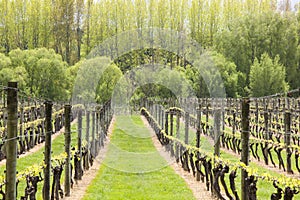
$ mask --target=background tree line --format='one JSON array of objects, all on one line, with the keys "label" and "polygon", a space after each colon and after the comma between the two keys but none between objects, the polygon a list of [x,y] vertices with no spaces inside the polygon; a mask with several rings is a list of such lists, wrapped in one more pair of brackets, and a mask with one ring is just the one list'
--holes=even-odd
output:
[{"label": "background tree line", "polygon": [[[208,50],[212,52],[213,58],[224,63],[218,65],[222,71],[223,77],[230,82],[225,83],[228,96],[244,96],[250,94],[254,96],[267,95],[275,91],[278,92],[299,87],[300,83],[300,36],[300,13],[298,7],[292,8],[290,0],[279,1],[275,0],[139,0],[132,1],[128,0],[103,0],[99,1],[87,0],[0,0],[0,52],[11,60],[11,53],[16,49],[27,50],[40,48],[53,49],[56,54],[60,54],[61,61],[57,65],[62,71],[66,70],[70,73],[76,74],[76,67],[70,67],[86,57],[92,49],[106,39],[123,31],[153,27],[175,30],[186,33]],[[120,59],[115,62],[124,74],[124,63],[138,65],[149,61],[149,55],[144,51],[136,51],[129,55],[121,55]],[[156,58],[163,60],[172,67],[186,65],[183,59],[178,58],[170,53],[166,55],[163,51],[155,50]],[[193,75],[198,74],[188,67],[185,67],[185,72],[199,96],[206,96],[206,92],[201,91],[200,87]],[[26,68],[26,64],[16,65],[12,64],[0,66],[3,72],[14,66],[14,74],[24,66],[29,78],[33,73]],[[277,87],[271,90],[263,89],[258,85],[268,83]],[[26,86],[32,94],[36,88],[27,83]],[[269,63],[269,71],[257,66],[264,65],[263,63]],[[280,78],[275,80],[267,77],[280,76]],[[251,73],[251,68],[256,70],[261,73]],[[273,84],[270,80],[276,81],[280,80],[280,83]],[[264,79],[256,74],[265,74]],[[111,46],[117,52],[118,46]],[[265,62],[268,58],[271,62]],[[119,62],[122,58],[124,62]]]}]

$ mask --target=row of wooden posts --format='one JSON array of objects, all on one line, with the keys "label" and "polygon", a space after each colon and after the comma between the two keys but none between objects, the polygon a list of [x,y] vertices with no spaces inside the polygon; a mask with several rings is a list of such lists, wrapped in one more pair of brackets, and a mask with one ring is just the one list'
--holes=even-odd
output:
[{"label": "row of wooden posts", "polygon": [[[167,135],[173,136],[173,116],[177,113],[177,138],[179,134],[180,112],[173,112],[172,110],[168,111],[164,111],[160,106],[153,107],[148,108],[160,125],[165,131]],[[242,149],[241,161],[248,165],[249,165],[249,107],[249,99],[244,99],[242,105],[242,142]],[[215,138],[214,147],[214,155],[220,157],[220,134],[221,136],[220,127],[221,112],[219,108],[214,114],[214,140]],[[190,116],[189,112],[185,112],[184,118],[185,124],[185,135],[184,140],[185,144],[189,145],[189,134],[190,120]],[[201,121],[201,112],[198,108],[197,117],[196,147],[200,148]],[[241,189],[242,193],[242,200],[247,200],[247,186],[246,184],[247,172],[243,170],[242,173]],[[200,176],[197,172],[197,180],[200,180],[199,176]],[[170,122],[170,128],[169,127],[169,120]]]},{"label": "row of wooden posts", "polygon": [[[64,134],[65,138],[64,143],[64,150],[67,156],[64,162],[65,177],[64,188],[64,196],[70,196],[72,183],[71,148],[71,120],[75,118],[72,114],[77,116],[78,123],[77,132],[78,136],[77,143],[77,153],[74,159],[75,166],[73,169],[75,172],[74,177],[78,180],[82,180],[83,170],[88,170],[93,161],[89,162],[90,158],[93,159],[98,155],[100,149],[103,145],[112,116],[110,104],[109,102],[101,107],[99,105],[91,111],[83,112],[82,108],[77,109],[72,109],[72,106],[68,104],[64,106]],[[6,149],[6,172],[5,195],[5,199],[16,199],[17,195],[17,182],[16,173],[17,161],[18,121],[18,88],[16,82],[9,82],[7,89],[7,126]],[[50,101],[45,101],[45,134],[44,169],[43,199],[46,200],[53,198],[53,191],[51,192],[51,186],[52,166],[51,162],[52,142],[53,124],[52,115],[53,103]],[[84,129],[86,130],[85,138],[87,142],[86,146],[83,147],[82,142],[84,138],[82,137]],[[83,129],[82,122],[83,115],[86,115],[86,127]],[[88,149],[84,158],[83,157],[82,148]]]},{"label": "row of wooden posts", "polygon": [[[6,147],[6,169],[5,180],[6,178],[5,187],[5,199],[11,199],[13,200],[17,198],[17,176],[16,178],[17,170],[17,156],[18,152],[17,148],[18,136],[18,86],[17,82],[9,82],[7,89],[7,124]],[[50,199],[50,192],[51,164],[51,144],[52,142],[51,138],[53,125],[52,122],[52,103],[48,100],[45,104],[45,145],[44,160],[45,164],[44,173],[44,191],[43,195],[44,199]],[[70,129],[71,115],[71,106],[66,104],[65,109],[65,151],[67,152],[68,158],[66,161],[66,177],[65,186],[66,194],[69,194],[69,182],[70,178],[68,177],[70,173],[70,145],[71,139],[70,135],[71,133]]]},{"label": "row of wooden posts", "polygon": [[[179,138],[179,126],[180,122],[179,120],[183,112],[178,112],[178,108],[171,108],[166,111],[162,107],[157,104],[149,102],[145,104],[150,112],[157,122],[167,135],[173,136],[174,132],[174,126],[173,121],[174,115],[177,115],[176,130],[176,137]],[[240,129],[241,137],[241,161],[247,166],[249,165],[250,139],[250,98],[243,98],[241,101],[241,131]],[[184,112],[185,113],[183,117],[185,122],[185,136],[184,140],[185,144],[189,144],[189,127],[192,121],[196,121],[192,123],[196,126],[196,147],[200,148],[200,136],[202,132],[201,114],[206,113],[208,123],[208,111],[204,112],[200,107],[196,106],[196,119],[193,119],[188,111]],[[221,132],[221,127],[222,111],[221,107],[217,107],[212,111],[214,124],[213,122],[214,154],[215,155],[220,157],[220,148],[221,144],[220,139],[222,131]],[[287,109],[284,113],[285,135],[285,141],[287,147],[291,144],[291,114]],[[241,193],[242,200],[248,199],[249,195],[248,193],[249,185],[247,185],[247,181],[248,175],[246,171],[242,169],[241,180]],[[290,148],[287,148],[287,172],[291,172],[291,156],[289,156]],[[197,180],[200,181],[199,175],[197,172]]]},{"label": "row of wooden posts", "polygon": [[[283,122],[284,126],[282,126],[284,134],[284,141],[286,146],[291,146],[291,133],[294,133],[294,140],[300,140],[300,135],[296,136],[297,132],[299,135],[300,127],[300,100],[285,98],[278,98],[280,99],[263,100],[255,99],[249,100],[249,110],[251,120],[256,124],[255,131],[258,136],[258,127],[259,116],[262,112],[264,123],[262,128],[264,128],[264,133],[262,138],[258,138],[261,139],[270,140],[270,134],[271,130],[269,128],[271,124],[271,117],[276,115],[277,122],[278,124],[278,117],[280,108],[281,110],[280,112],[284,118]],[[192,115],[200,115],[200,120],[202,114],[206,115],[205,122],[201,122],[207,127],[210,115],[214,115],[214,130],[218,132],[224,133],[225,129],[225,118],[231,116],[234,125],[232,127],[232,135],[234,135],[238,132],[236,124],[238,123],[236,119],[242,116],[240,100],[229,99],[227,100],[222,99],[218,101],[222,107],[216,108],[218,107],[212,108],[213,99],[202,99],[200,100],[194,99],[192,100],[180,100],[183,102],[190,102],[190,106],[183,109],[189,113],[191,117],[191,121],[199,121]],[[287,170],[290,174],[292,172],[291,167],[291,149],[287,148],[288,155],[287,156]],[[159,105],[149,101],[144,104],[149,106],[149,110],[154,109],[151,105]],[[269,104],[276,105],[274,109],[275,110],[271,109]],[[266,164],[268,164],[268,156],[266,156],[265,159]],[[242,128],[242,121],[239,121],[239,127]],[[217,146],[219,146],[220,141],[216,140]],[[160,122],[163,116],[161,118],[157,117]],[[294,120],[292,126],[292,116]],[[163,128],[164,124],[160,123]],[[253,105],[252,110],[250,106]],[[171,112],[171,119],[173,114]],[[252,136],[256,136],[253,133]],[[202,126],[200,131],[203,129]],[[197,123],[192,123],[195,125]],[[253,123],[248,123],[251,125]],[[249,128],[249,132],[251,131]],[[158,109],[159,107],[155,108]]]}]

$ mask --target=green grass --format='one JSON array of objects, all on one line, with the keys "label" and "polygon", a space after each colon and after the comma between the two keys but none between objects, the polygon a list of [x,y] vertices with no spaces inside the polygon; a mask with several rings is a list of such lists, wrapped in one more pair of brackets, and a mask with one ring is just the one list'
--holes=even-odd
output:
[{"label": "green grass", "polygon": [[118,116],[116,122],[108,149],[107,155],[98,172],[96,177],[88,188],[84,200],[97,199],[170,199],[194,199],[192,192],[188,187],[182,178],[175,174],[172,168],[168,166],[166,162],[158,153],[152,143],[148,129],[144,126],[140,116],[133,116],[131,119],[126,116]]}]

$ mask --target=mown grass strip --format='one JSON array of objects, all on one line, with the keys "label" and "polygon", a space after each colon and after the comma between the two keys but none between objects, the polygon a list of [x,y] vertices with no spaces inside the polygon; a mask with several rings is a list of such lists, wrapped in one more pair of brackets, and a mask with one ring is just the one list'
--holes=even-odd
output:
[{"label": "mown grass strip", "polygon": [[[127,116],[118,116],[116,120],[111,138],[111,142],[108,147],[107,155],[96,176],[88,188],[84,200],[97,199],[136,199],[134,200],[143,199],[195,199],[191,191],[181,177],[177,175],[174,171],[159,154],[156,150],[151,140],[149,130],[144,126],[140,116],[134,116],[130,118]],[[125,160],[122,156],[116,155],[116,148],[127,152],[137,156],[128,156]],[[128,165],[137,168],[135,173],[125,172],[129,170]],[[157,168],[158,169],[147,173],[139,172],[144,168],[146,172],[149,169]],[[125,170],[116,170],[113,166]],[[144,156],[147,159],[140,159]]]}]

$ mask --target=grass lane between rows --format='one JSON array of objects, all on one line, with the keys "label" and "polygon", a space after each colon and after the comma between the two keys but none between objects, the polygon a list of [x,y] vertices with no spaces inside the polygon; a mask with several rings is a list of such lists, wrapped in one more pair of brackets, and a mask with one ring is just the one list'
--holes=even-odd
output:
[{"label": "grass lane between rows", "polygon": [[[159,154],[153,145],[149,130],[144,125],[140,116],[133,116],[130,118],[127,116],[117,116],[106,157],[97,174],[96,177],[88,187],[84,200],[97,199],[136,199],[172,199],[176,200],[187,199],[194,199],[192,192],[183,179],[178,175],[174,171]],[[135,172],[131,171],[135,167]],[[142,172],[145,171],[150,170],[147,172]]]}]

